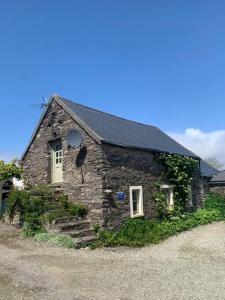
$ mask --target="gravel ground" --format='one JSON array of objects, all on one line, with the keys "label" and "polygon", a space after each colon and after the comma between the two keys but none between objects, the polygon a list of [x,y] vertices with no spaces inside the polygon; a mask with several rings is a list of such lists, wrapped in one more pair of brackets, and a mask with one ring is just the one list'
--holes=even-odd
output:
[{"label": "gravel ground", "polygon": [[114,299],[128,299],[168,299],[225,299],[225,224],[221,222],[198,228],[171,238],[159,244],[138,249],[124,248],[126,247],[91,250],[84,249],[78,250],[50,247],[45,243],[40,243],[27,239],[20,239],[18,231],[7,226],[0,224],[0,299],[55,299],[75,299]]}]

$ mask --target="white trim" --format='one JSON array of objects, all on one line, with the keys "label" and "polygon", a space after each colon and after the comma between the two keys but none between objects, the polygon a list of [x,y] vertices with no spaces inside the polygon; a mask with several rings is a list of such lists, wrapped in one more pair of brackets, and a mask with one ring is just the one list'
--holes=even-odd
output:
[{"label": "white trim", "polygon": [[188,193],[187,206],[189,207],[193,207],[193,196],[192,191],[192,187],[190,184]]},{"label": "white trim", "polygon": [[[169,190],[169,199],[166,199],[168,205],[168,209],[171,210],[173,210],[174,206],[174,199],[173,190],[173,186],[166,184],[162,184],[160,188],[161,192],[163,190]],[[168,200],[170,201],[167,201]]]},{"label": "white trim", "polygon": [[[130,213],[132,218],[143,216],[144,216],[143,207],[143,190],[142,186],[131,186],[129,187],[130,201]],[[136,214],[134,214],[133,209],[133,204],[132,191],[135,190],[139,190],[138,208],[138,213]]]}]

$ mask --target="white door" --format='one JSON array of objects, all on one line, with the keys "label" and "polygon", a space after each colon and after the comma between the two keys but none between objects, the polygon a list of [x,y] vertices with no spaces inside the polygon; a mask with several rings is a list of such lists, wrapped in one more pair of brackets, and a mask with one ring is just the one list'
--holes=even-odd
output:
[{"label": "white door", "polygon": [[62,169],[63,157],[62,144],[61,140],[54,142],[52,146],[52,183],[56,183],[63,182],[63,174]]}]

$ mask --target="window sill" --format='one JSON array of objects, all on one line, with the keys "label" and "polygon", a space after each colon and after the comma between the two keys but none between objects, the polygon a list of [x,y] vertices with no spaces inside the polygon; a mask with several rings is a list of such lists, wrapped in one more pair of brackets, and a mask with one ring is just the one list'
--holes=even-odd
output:
[{"label": "window sill", "polygon": [[167,210],[171,211],[174,210],[174,205],[169,205],[167,208]]},{"label": "window sill", "polygon": [[144,213],[139,213],[141,214],[131,215],[131,218],[136,218],[145,216],[144,215]]}]

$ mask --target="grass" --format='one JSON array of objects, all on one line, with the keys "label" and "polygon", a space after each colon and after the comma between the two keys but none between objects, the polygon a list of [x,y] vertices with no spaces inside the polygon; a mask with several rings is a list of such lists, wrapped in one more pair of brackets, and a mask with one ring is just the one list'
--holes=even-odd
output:
[{"label": "grass", "polygon": [[63,234],[45,233],[39,233],[34,236],[34,238],[35,240],[41,242],[48,242],[49,244],[63,247],[70,248],[75,248],[77,247],[76,243],[72,238],[68,236]]}]

